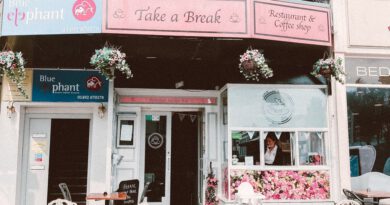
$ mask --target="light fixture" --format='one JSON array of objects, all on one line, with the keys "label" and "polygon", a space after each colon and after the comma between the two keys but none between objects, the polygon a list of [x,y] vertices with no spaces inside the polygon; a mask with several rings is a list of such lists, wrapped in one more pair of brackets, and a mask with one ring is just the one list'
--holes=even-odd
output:
[{"label": "light fixture", "polygon": [[14,102],[13,101],[9,101],[7,108],[7,114],[8,118],[11,118],[12,117],[12,113],[13,115],[16,111],[14,105],[13,106]]},{"label": "light fixture", "polygon": [[106,110],[106,108],[103,104],[102,102],[101,104],[98,108],[98,116],[101,118],[103,118],[105,114]]}]

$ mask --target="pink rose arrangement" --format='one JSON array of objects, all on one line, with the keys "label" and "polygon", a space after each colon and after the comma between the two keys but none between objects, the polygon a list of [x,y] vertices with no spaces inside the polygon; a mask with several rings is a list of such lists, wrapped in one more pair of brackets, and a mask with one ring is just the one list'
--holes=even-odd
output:
[{"label": "pink rose arrangement", "polygon": [[232,170],[230,189],[231,199],[234,200],[234,196],[237,191],[238,186],[243,182],[249,182],[254,188],[255,192],[259,192],[264,195],[268,199],[289,199],[298,200],[321,199],[329,199],[330,195],[329,184],[329,175],[327,171],[265,171],[243,170]]}]

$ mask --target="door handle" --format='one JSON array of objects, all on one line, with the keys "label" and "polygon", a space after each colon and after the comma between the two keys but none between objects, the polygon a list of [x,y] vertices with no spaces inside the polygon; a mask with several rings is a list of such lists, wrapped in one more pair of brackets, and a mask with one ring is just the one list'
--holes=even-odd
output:
[{"label": "door handle", "polygon": [[171,165],[171,159],[172,158],[168,157],[168,166],[167,164],[168,168],[167,166],[168,170],[169,171],[170,171]]}]

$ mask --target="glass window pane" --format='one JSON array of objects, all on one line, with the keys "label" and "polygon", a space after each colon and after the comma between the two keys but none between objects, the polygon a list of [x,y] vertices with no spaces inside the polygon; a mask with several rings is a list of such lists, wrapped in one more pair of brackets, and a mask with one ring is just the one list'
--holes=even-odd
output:
[{"label": "glass window pane", "polygon": [[[379,172],[384,172],[386,160],[389,156],[390,142],[390,88],[347,87],[348,124],[350,152],[350,158],[351,176],[357,176],[363,174],[368,170]],[[362,156],[363,151],[360,150],[370,147],[365,145],[372,145],[375,149],[376,154],[373,160],[369,161],[374,161],[374,165],[367,168],[363,165],[367,163],[364,159],[368,155]],[[380,77],[383,81],[387,77]]]},{"label": "glass window pane", "polygon": [[324,133],[322,132],[299,132],[299,164],[302,165],[325,165],[324,139]]},{"label": "glass window pane", "polygon": [[149,189],[151,190],[148,194],[147,202],[161,202],[163,197],[165,196],[165,190],[166,150],[166,136],[167,116],[147,115],[145,125],[146,140],[145,147],[145,182],[151,182]]},{"label": "glass window pane", "polygon": [[235,165],[260,165],[260,153],[259,136],[259,132],[257,131],[232,131],[232,164]]},{"label": "glass window pane", "polygon": [[264,154],[265,165],[285,165],[290,166],[294,164],[293,155],[293,138],[294,140],[293,134],[295,133],[285,132],[266,132],[265,135],[264,146],[265,156]]}]

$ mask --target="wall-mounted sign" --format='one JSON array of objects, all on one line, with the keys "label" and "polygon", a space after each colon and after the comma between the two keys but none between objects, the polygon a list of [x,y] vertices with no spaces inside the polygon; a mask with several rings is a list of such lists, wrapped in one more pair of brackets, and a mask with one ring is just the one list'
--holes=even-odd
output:
[{"label": "wall-mounted sign", "polygon": [[49,34],[64,34],[87,33],[101,33],[102,5],[102,0],[50,0],[6,0],[4,4],[2,28],[2,35],[26,35]]},{"label": "wall-mounted sign", "polygon": [[31,69],[26,69],[26,77],[22,84],[24,89],[25,89],[27,96],[27,97],[24,96],[18,91],[16,83],[9,81],[9,79],[5,76],[3,76],[2,95],[2,101],[31,101],[32,85],[32,80],[33,70]]},{"label": "wall-mounted sign", "polygon": [[162,1],[142,0],[105,0],[104,5],[106,6],[103,24],[103,33],[110,33],[144,34],[157,35],[201,36],[230,37],[249,37],[248,25],[247,0],[221,0],[217,1],[211,0],[166,0]]},{"label": "wall-mounted sign", "polygon": [[32,101],[55,102],[108,102],[108,81],[96,71],[70,70],[34,70],[33,81]]},{"label": "wall-mounted sign", "polygon": [[351,84],[390,84],[390,59],[365,58],[355,58],[347,57],[345,60],[345,67],[347,75],[346,76],[346,83]]},{"label": "wall-mounted sign", "polygon": [[390,46],[390,14],[389,10],[390,6],[390,1],[382,0],[347,0],[347,14],[344,15],[348,17],[348,29],[349,43],[351,46],[388,47]]},{"label": "wall-mounted sign", "polygon": [[275,1],[262,0],[260,1],[256,0],[253,2],[254,16],[254,37],[259,38],[273,40],[312,44],[331,46],[330,19],[329,9],[319,7],[296,4],[279,2]]}]

